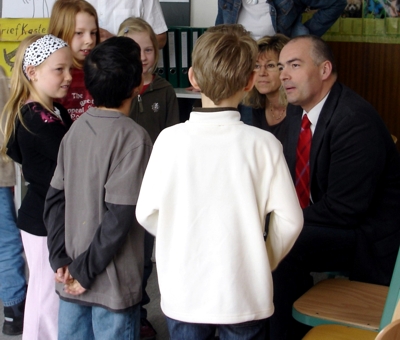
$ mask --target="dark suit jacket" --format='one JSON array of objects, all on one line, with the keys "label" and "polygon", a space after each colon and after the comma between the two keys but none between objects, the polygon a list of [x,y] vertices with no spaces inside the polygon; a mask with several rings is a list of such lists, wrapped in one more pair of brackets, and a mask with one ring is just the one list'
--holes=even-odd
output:
[{"label": "dark suit jacket", "polygon": [[[369,103],[347,87],[335,82],[320,114],[313,137],[310,157],[311,193],[313,204],[304,209],[305,226],[309,225],[336,228],[355,228],[357,241],[354,268],[351,274],[351,278],[363,281],[389,285],[400,242],[400,157],[391,136],[379,115]],[[287,112],[288,128],[287,138],[284,142],[284,151],[293,179],[295,174],[296,147],[299,134],[303,109],[298,106],[289,105]]]}]

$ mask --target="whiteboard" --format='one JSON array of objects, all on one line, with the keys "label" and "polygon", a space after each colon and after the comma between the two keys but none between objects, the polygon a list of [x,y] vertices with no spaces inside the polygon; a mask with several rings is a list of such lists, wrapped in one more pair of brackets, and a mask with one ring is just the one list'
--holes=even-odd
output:
[{"label": "whiteboard", "polygon": [[[7,18],[20,18],[49,17],[55,0],[0,0],[0,17]],[[160,3],[165,2],[185,3],[189,3],[191,0],[160,0]]]},{"label": "whiteboard", "polygon": [[49,17],[51,12],[52,7],[55,1],[56,0],[0,0],[1,4],[1,17],[6,18],[34,18]]}]

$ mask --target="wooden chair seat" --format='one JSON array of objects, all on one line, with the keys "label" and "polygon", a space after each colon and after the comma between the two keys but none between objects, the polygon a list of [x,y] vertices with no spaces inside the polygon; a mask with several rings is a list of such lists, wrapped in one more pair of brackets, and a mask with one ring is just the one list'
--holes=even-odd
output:
[{"label": "wooden chair seat", "polygon": [[340,325],[320,325],[313,328],[303,337],[303,340],[372,340],[400,340],[400,319],[395,319],[378,333],[379,332],[372,331]]},{"label": "wooden chair seat", "polygon": [[317,326],[311,329],[302,340],[374,340],[378,334],[378,332],[356,328],[340,325],[323,325]]},{"label": "wooden chair seat", "polygon": [[328,279],[317,283],[314,287],[299,298],[293,305],[293,317],[300,322],[313,326],[324,324],[343,324],[369,330],[378,331],[388,293],[389,287],[342,279]]}]

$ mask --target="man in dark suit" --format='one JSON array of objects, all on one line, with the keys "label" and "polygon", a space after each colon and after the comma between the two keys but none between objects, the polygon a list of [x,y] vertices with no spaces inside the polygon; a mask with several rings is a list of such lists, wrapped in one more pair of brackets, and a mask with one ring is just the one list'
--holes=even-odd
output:
[{"label": "man in dark suit", "polygon": [[[275,313],[271,318],[271,339],[300,339],[304,330],[291,317],[292,303],[313,284],[310,272],[327,271],[348,271],[351,279],[380,284],[389,285],[400,242],[400,157],[390,134],[375,109],[357,94],[337,81],[336,67],[330,48],[322,39],[312,36],[300,36],[292,39],[282,50],[279,59],[281,70],[281,79],[290,104],[287,110],[288,135],[284,143],[285,156],[293,178],[304,212],[304,227],[292,250],[273,273]],[[301,153],[306,150],[301,141],[309,125],[311,146],[308,158]],[[305,114],[311,124],[301,125]],[[304,171],[297,168],[302,157]],[[300,177],[310,171],[306,179]]]}]

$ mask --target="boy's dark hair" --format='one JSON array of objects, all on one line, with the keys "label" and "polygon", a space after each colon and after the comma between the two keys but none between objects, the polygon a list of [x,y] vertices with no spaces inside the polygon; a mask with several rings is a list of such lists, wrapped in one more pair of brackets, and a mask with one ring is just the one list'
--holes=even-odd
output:
[{"label": "boy's dark hair", "polygon": [[141,84],[142,74],[142,65],[139,45],[131,39],[126,37],[112,37],[97,45],[85,59],[84,68],[84,78],[86,87],[93,98],[95,106],[102,106],[108,108],[117,108],[121,106],[123,101],[131,97],[133,90]]}]

